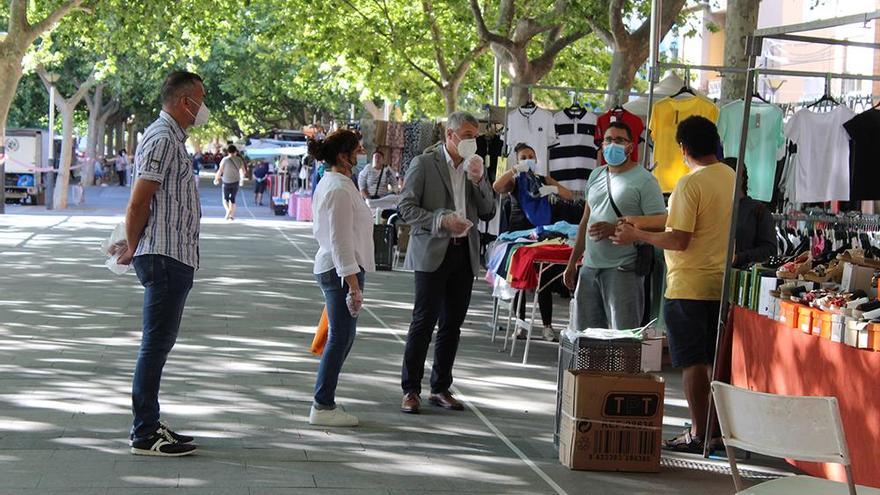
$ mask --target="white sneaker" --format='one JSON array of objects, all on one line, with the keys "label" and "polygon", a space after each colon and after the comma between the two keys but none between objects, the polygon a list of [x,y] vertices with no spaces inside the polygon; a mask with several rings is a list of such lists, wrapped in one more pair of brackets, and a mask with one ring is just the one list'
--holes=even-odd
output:
[{"label": "white sneaker", "polygon": [[309,424],[316,426],[343,427],[349,427],[358,426],[359,422],[356,416],[346,413],[339,408],[328,410],[321,410],[317,409],[312,405],[309,417]]},{"label": "white sneaker", "polygon": [[558,336],[556,332],[553,328],[549,326],[545,326],[543,329],[543,337],[545,341],[558,342]]}]

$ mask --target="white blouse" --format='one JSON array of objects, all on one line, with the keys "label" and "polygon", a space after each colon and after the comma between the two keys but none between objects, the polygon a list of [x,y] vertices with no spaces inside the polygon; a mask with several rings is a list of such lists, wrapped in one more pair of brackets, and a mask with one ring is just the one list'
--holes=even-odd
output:
[{"label": "white blouse", "polygon": [[361,268],[368,272],[375,272],[373,236],[373,215],[350,177],[327,170],[318,184],[313,197],[313,233],[320,247],[316,255],[313,273],[320,274],[335,268],[337,274],[340,278],[360,272]]}]

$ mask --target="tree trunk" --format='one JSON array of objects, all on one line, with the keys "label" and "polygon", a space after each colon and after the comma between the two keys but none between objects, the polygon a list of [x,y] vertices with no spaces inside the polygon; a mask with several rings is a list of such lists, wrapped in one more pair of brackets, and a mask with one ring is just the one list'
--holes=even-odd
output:
[{"label": "tree trunk", "polygon": [[[115,130],[115,137],[114,141],[120,149],[124,149],[126,145],[125,136],[125,122],[121,120],[116,123]],[[130,153],[127,149],[126,151]]]},{"label": "tree trunk", "polygon": [[58,174],[58,178],[55,189],[54,202],[56,209],[61,210],[66,209],[68,205],[68,192],[70,181],[70,176],[73,154],[73,145],[74,115],[75,105],[60,105],[59,109],[62,116],[62,144],[61,161]]},{"label": "tree trunk", "polygon": [[457,84],[450,84],[441,88],[438,88],[444,99],[445,111],[447,116],[456,111],[458,103],[458,99],[459,89]]},{"label": "tree trunk", "polygon": [[[22,76],[21,57],[10,51],[0,51],[0,147],[5,146],[6,138],[6,124],[9,111],[19,82]],[[5,183],[5,157],[0,153],[0,214],[5,213],[5,187],[1,186]]]},{"label": "tree trunk", "polygon": [[629,94],[632,89],[637,72],[647,58],[647,54],[642,50],[634,50],[628,47],[617,46],[614,51],[608,79],[607,88],[613,93],[607,96],[606,101],[606,106],[611,107],[616,104],[624,105],[629,99]]},{"label": "tree trunk", "polygon": [[133,120],[131,123],[126,123],[127,138],[126,143],[126,147],[129,151],[129,154],[133,157],[136,151],[136,134],[135,130],[136,128],[136,124]]},{"label": "tree trunk", "polygon": [[[747,37],[755,31],[757,24],[760,0],[728,0],[725,26],[724,65],[743,68],[747,67],[748,59],[746,52],[746,45]],[[745,98],[746,74],[740,74],[726,73],[722,79],[721,100],[731,100]]]}]

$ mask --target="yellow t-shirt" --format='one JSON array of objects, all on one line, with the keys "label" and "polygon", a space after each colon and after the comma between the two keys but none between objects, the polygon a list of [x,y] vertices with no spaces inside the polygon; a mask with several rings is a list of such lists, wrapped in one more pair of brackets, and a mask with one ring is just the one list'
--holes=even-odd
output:
[{"label": "yellow t-shirt", "polygon": [[735,178],[735,172],[726,164],[716,163],[712,165],[700,167],[680,179],[671,195],[666,226],[667,230],[676,230],[693,233],[687,250],[681,251],[665,250],[667,269],[667,286],[665,295],[666,299],[709,300],[720,300],[726,262]]},{"label": "yellow t-shirt", "polygon": [[655,167],[653,172],[660,185],[662,192],[666,193],[671,192],[680,178],[688,173],[689,169],[684,163],[676,138],[677,124],[688,117],[696,115],[706,117],[714,123],[718,120],[719,111],[717,106],[709,100],[701,96],[680,99],[670,98],[665,98],[654,105],[649,126],[654,145],[653,160]]}]

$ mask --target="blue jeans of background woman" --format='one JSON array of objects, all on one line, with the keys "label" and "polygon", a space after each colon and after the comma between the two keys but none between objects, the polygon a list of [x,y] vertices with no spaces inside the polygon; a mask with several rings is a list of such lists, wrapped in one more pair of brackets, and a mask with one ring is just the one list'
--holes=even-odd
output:
[{"label": "blue jeans of background woman", "polygon": [[[357,318],[351,315],[347,306],[348,285],[337,274],[333,269],[315,276],[324,295],[328,315],[329,327],[328,339],[319,365],[315,389],[314,402],[315,408],[321,410],[330,410],[336,407],[335,396],[338,380],[343,364],[351,349],[355,339]],[[358,282],[362,290],[364,285],[364,270],[357,275]]]}]

